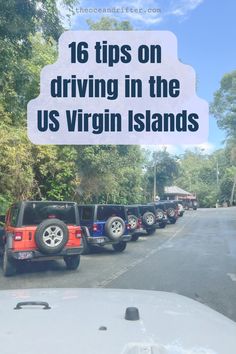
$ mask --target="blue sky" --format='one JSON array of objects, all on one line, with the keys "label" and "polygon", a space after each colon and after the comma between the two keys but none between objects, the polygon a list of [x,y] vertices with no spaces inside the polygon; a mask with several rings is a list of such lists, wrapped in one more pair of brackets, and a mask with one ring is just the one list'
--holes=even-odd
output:
[{"label": "blue sky", "polygon": [[[81,0],[78,7],[83,9],[102,8],[141,8],[143,12],[149,9],[154,9],[154,13],[150,14],[146,13],[140,14],[131,13],[115,14],[108,16],[121,20],[129,20],[135,29],[140,30],[170,30],[177,36],[179,57],[181,61],[192,66],[197,73],[198,87],[197,91],[199,96],[205,99],[210,103],[213,99],[213,94],[219,87],[220,80],[225,72],[229,72],[236,69],[236,27],[235,23],[236,5],[236,0],[228,0],[224,2],[213,0],[137,0],[125,1],[111,0],[105,1]],[[224,139],[224,132],[218,128],[214,117],[210,117],[209,141],[205,144],[206,151],[216,148],[220,148]],[[90,18],[96,21],[103,15],[89,13],[91,14],[79,14],[73,19],[72,28],[76,30],[87,29],[86,19]],[[173,147],[169,149],[174,151]],[[161,12],[157,12],[159,8]]]}]

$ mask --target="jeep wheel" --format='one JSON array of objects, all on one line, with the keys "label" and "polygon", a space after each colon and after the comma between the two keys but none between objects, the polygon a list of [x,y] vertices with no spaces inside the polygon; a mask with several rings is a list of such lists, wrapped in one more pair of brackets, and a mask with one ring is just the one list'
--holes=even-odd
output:
[{"label": "jeep wheel", "polygon": [[142,217],[142,219],[143,223],[147,226],[152,226],[155,222],[155,215],[151,212],[145,212]]},{"label": "jeep wheel", "polygon": [[68,233],[68,229],[65,223],[58,219],[49,219],[42,222],[37,228],[35,235],[35,241],[37,245],[39,250],[43,253],[48,254],[55,254],[59,252],[63,249],[67,242],[69,237]]},{"label": "jeep wheel", "polygon": [[114,244],[112,244],[112,246],[114,250],[114,251],[119,252],[121,252],[125,250],[127,245],[127,242],[121,241],[121,242]]},{"label": "jeep wheel", "polygon": [[6,247],[3,254],[3,272],[4,276],[10,276],[15,274],[16,272],[16,266],[14,260],[9,258],[8,254],[7,256],[7,252]]},{"label": "jeep wheel", "polygon": [[173,208],[168,208],[167,211],[168,216],[173,217],[175,216],[175,209]]},{"label": "jeep wheel", "polygon": [[134,215],[129,215],[128,218],[128,222],[130,226],[130,230],[135,230],[137,228],[138,222],[138,218]]},{"label": "jeep wheel", "polygon": [[137,234],[133,234],[131,237],[131,241],[137,241],[139,237],[139,235]]},{"label": "jeep wheel", "polygon": [[162,210],[160,209],[156,209],[156,218],[158,221],[163,219],[163,217],[164,215]]},{"label": "jeep wheel", "polygon": [[105,228],[106,234],[111,240],[115,241],[119,240],[122,235],[124,234],[125,228],[125,223],[123,219],[119,217],[110,217],[107,221],[105,225]]},{"label": "jeep wheel", "polygon": [[69,256],[64,256],[64,260],[66,264],[67,269],[70,270],[76,270],[78,267],[80,263],[80,255],[73,255]]},{"label": "jeep wheel", "polygon": [[151,235],[155,233],[156,229],[148,229],[146,230],[148,235]]}]

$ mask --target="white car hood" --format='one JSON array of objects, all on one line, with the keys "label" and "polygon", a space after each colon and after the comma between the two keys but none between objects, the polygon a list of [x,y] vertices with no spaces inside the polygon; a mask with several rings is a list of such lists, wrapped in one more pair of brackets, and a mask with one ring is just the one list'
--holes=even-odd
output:
[{"label": "white car hood", "polygon": [[[139,290],[93,289],[29,289],[23,290],[0,291],[0,354],[7,354],[103,354],[214,354],[236,354],[236,323],[220,314],[201,304],[182,296],[171,293]],[[24,301],[46,301],[52,309],[46,310],[39,306],[25,306],[19,310],[14,309],[17,303]],[[127,307],[135,307],[139,309],[140,319],[136,321],[125,320],[125,311]],[[100,327],[107,327],[101,331]]]}]

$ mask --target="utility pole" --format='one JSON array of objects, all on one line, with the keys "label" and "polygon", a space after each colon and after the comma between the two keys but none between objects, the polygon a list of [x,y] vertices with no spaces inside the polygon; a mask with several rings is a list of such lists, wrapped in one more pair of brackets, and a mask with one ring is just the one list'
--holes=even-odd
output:
[{"label": "utility pole", "polygon": [[156,164],[154,164],[154,178],[153,193],[153,200],[155,203],[156,195]]},{"label": "utility pole", "polygon": [[219,184],[219,172],[218,159],[216,162],[216,181],[218,187]]},{"label": "utility pole", "polygon": [[232,188],[230,200],[230,206],[234,205],[233,204],[234,198],[235,189],[236,185],[236,175],[235,173],[234,178],[233,187]]}]

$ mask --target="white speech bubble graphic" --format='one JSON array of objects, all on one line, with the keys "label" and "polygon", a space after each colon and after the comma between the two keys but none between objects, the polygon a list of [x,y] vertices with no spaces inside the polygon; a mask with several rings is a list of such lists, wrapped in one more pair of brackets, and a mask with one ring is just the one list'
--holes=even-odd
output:
[{"label": "white speech bubble graphic", "polygon": [[177,41],[175,35],[168,31],[67,31],[59,38],[59,56],[56,63],[44,67],[41,73],[40,88],[40,95],[29,102],[27,110],[28,122],[28,135],[31,141],[36,144],[141,144],[145,145],[160,144],[199,144],[208,140],[208,103],[196,95],[196,78],[193,68],[180,62],[177,55]]}]

